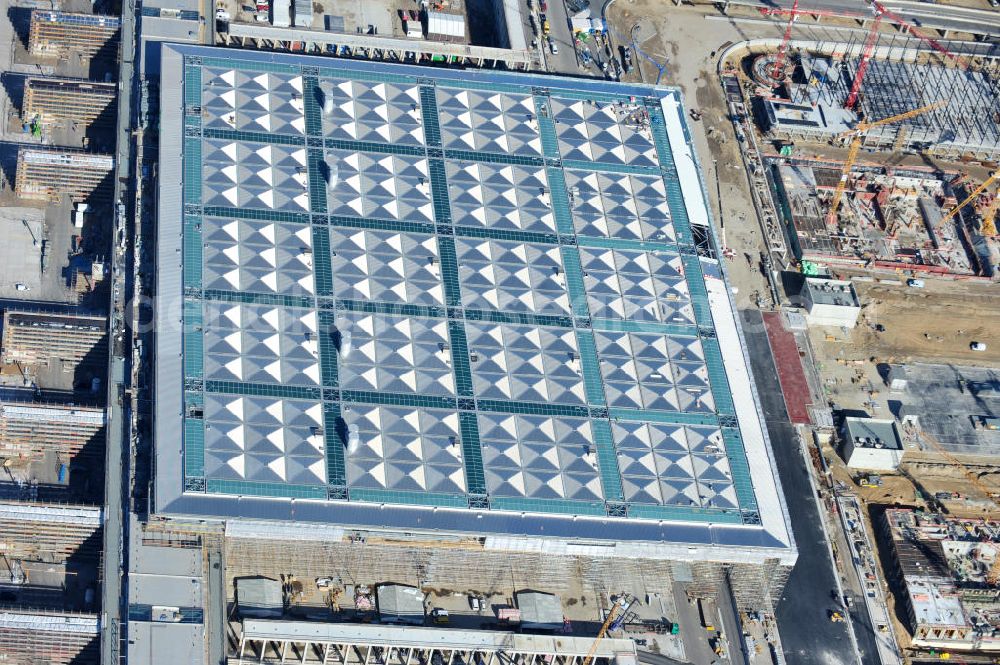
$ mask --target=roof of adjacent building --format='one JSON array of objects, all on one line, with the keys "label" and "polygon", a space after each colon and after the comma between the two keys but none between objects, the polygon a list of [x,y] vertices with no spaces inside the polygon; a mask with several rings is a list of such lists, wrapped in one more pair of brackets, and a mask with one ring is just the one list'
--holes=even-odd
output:
[{"label": "roof of adjacent building", "polygon": [[882,448],[890,450],[902,450],[902,442],[893,421],[881,419],[863,418],[850,416],[844,419],[844,425],[845,435],[852,441],[854,448]]},{"label": "roof of adjacent building", "polygon": [[167,512],[504,535],[765,547],[787,556],[793,547],[728,288],[715,252],[701,181],[677,90],[531,75],[436,70],[361,61],[165,45],[161,88],[163,136],[183,132],[186,141],[161,145],[161,184],[160,190],[159,293],[184,303],[159,323],[157,385],[157,506]]},{"label": "roof of adjacent building", "polygon": [[949,585],[945,585],[933,580],[909,579],[905,585],[913,608],[913,614],[918,625],[945,627],[965,627],[969,625],[957,590]]},{"label": "roof of adjacent building", "polygon": [[281,582],[272,579],[260,577],[237,578],[234,582],[236,593],[237,605],[242,616],[271,616],[280,617],[283,612],[283,598]]},{"label": "roof of adjacent building", "polygon": [[850,281],[835,280],[819,278],[806,278],[804,285],[814,303],[819,304],[852,307],[858,307],[860,302],[853,286]]},{"label": "roof of adjacent building", "polygon": [[378,610],[382,621],[397,620],[420,624],[424,622],[425,610],[424,605],[425,595],[419,588],[397,584],[381,584],[376,589],[376,598]]},{"label": "roof of adjacent building", "polygon": [[515,633],[497,630],[476,630],[453,628],[445,630],[434,627],[406,627],[371,624],[338,623],[307,621],[244,620],[241,635],[249,640],[288,641],[301,643],[312,642],[339,644],[368,644],[379,647],[452,650],[485,652],[502,650],[508,653],[558,654],[568,656],[584,656],[589,653],[598,658],[619,658],[636,655],[635,643],[631,639],[605,638],[596,643],[592,637],[576,637],[569,635],[542,635]]},{"label": "roof of adjacent building", "polygon": [[560,598],[553,594],[534,591],[520,591],[515,594],[515,600],[520,613],[521,626],[525,628],[557,628],[563,626],[564,616]]}]

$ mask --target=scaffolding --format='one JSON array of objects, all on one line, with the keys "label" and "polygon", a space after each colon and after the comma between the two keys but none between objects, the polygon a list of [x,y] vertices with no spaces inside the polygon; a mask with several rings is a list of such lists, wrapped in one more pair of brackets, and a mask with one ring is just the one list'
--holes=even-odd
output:
[{"label": "scaffolding", "polygon": [[66,59],[73,55],[77,55],[84,60],[90,60],[100,56],[114,58],[117,54],[117,43],[120,37],[121,21],[119,17],[40,10],[34,10],[31,15],[29,33],[29,51],[31,55],[55,57]]},{"label": "scaffolding", "polygon": [[[419,543],[348,535],[343,539],[318,541],[286,540],[277,535],[263,539],[259,533],[230,531],[226,538],[227,586],[231,598],[234,578],[292,573],[301,580],[336,576],[346,584],[374,584],[391,581],[418,585],[426,591],[459,589],[484,595],[510,595],[515,589],[530,588],[566,596],[580,593],[593,596],[619,591],[627,580],[642,587],[641,592],[670,595],[675,577],[675,562],[665,560],[558,555],[545,552],[486,551],[478,539],[458,539]],[[717,593],[728,573],[738,605],[745,608],[769,609],[783,588],[787,573],[776,559],[762,564],[730,564],[708,561],[686,564],[693,574],[691,584],[706,595]]]},{"label": "scaffolding", "polygon": [[108,127],[114,123],[117,92],[116,84],[66,79],[61,79],[30,77],[25,81],[24,100],[22,111],[22,116],[26,121],[37,116],[45,123],[64,121],[90,126]]},{"label": "scaffolding", "polygon": [[47,612],[4,610],[0,612],[0,661],[12,665],[24,665],[42,663],[49,665],[87,665],[98,662],[100,625],[99,619],[94,615]]},{"label": "scaffolding", "polygon": [[75,459],[83,456],[98,460],[102,458],[105,421],[105,412],[102,408],[7,401],[0,403],[0,457],[25,461],[41,461],[47,453],[55,453],[58,459]]},{"label": "scaffolding", "polygon": [[69,559],[95,561],[99,560],[102,512],[101,508],[55,504],[12,502],[0,502],[0,545],[5,556],[28,561],[45,561],[51,563],[63,563]]},{"label": "scaffolding", "polygon": [[111,193],[111,174],[114,164],[114,157],[77,152],[64,152],[26,148],[21,148],[18,153],[15,186],[15,193],[19,198],[43,200],[58,204],[62,195],[69,195],[73,202],[107,200]]},{"label": "scaffolding", "polygon": [[107,340],[106,321],[104,317],[27,312],[5,310],[3,317],[3,333],[0,339],[0,362],[5,364],[40,365],[46,366],[62,361],[64,370],[71,371],[81,364],[97,368],[105,367],[107,360]]}]

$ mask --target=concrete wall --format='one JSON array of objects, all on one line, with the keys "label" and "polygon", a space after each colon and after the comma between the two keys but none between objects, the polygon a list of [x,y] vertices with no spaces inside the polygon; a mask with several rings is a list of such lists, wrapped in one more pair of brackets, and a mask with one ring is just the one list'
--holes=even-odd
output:
[{"label": "concrete wall", "polygon": [[844,446],[844,457],[849,467],[863,469],[891,471],[897,468],[903,454],[902,450],[886,448],[856,448],[853,441],[845,441]]}]

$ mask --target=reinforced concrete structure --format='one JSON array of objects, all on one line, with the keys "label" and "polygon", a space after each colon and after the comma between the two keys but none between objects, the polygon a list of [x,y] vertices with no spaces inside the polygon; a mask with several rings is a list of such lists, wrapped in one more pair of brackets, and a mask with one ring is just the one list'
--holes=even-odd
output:
[{"label": "reinforced concrete structure", "polygon": [[61,362],[64,371],[72,371],[82,363],[98,368],[106,365],[107,345],[107,322],[105,318],[96,316],[55,314],[49,313],[8,310],[4,310],[0,343],[0,362],[5,364],[38,365],[50,365]]},{"label": "reinforced concrete structure", "polygon": [[29,52],[35,56],[47,56],[67,59],[72,55],[88,60],[98,57],[116,57],[121,24],[120,18],[116,16],[95,15],[43,10],[34,10],[31,14],[29,33]]},{"label": "reinforced concrete structure", "polygon": [[420,67],[170,45],[163,47],[157,293],[171,304],[157,309],[155,512],[164,516],[268,520],[310,535],[311,521],[370,535],[406,532],[428,538],[477,540],[479,552],[544,551],[551,555],[676,560],[720,569],[739,563],[752,570],[758,600],[778,590],[795,552],[734,309],[719,260],[678,90],[524,75],[442,70],[431,80]]},{"label": "reinforced concrete structure", "polygon": [[45,663],[49,665],[90,665],[98,662],[100,621],[95,615],[27,611],[2,609],[0,613],[0,660],[7,663]]},{"label": "reinforced concrete structure", "polygon": [[1000,650],[1000,590],[991,572],[1000,554],[1000,524],[986,520],[955,518],[939,514],[900,509],[887,509],[883,527],[891,555],[892,574],[903,591],[901,600],[909,621],[913,646],[928,648],[994,651]]},{"label": "reinforced concrete structure", "polygon": [[88,126],[92,125],[105,127],[114,122],[117,93],[117,85],[110,83],[102,83],[73,79],[60,79],[31,77],[25,80],[22,116],[25,120],[32,120],[37,114],[44,123],[68,121]]},{"label": "reinforced concrete structure", "polygon": [[22,460],[40,460],[48,453],[54,453],[59,461],[64,463],[81,454],[102,455],[105,420],[104,410],[100,408],[64,405],[5,401],[0,403],[0,456]]},{"label": "reinforced concrete structure", "polygon": [[75,202],[107,199],[110,195],[111,185],[111,173],[114,163],[114,157],[78,152],[64,152],[31,148],[19,148],[16,169],[15,194],[20,198],[45,200],[56,204],[63,195],[67,195]]},{"label": "reinforced concrete structure", "polygon": [[[420,663],[481,663],[485,665],[497,665],[504,662],[547,663],[554,665],[578,665],[587,657],[594,642],[593,638],[508,633],[510,632],[347,624],[316,623],[289,621],[246,620],[236,627],[239,663],[256,663],[272,659],[284,661],[292,659],[298,662],[338,662],[344,665],[367,665],[377,659],[392,665],[416,665]],[[592,662],[602,665],[633,665],[638,662],[635,644],[631,639],[606,638],[597,643]]]}]

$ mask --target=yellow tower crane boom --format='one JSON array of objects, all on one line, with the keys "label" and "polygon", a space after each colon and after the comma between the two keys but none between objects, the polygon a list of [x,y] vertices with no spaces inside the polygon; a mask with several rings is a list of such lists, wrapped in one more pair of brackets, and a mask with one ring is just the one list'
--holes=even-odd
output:
[{"label": "yellow tower crane boom", "polygon": [[991,205],[983,212],[981,232],[983,236],[991,237],[997,235],[996,221],[998,216],[1000,216],[1000,191],[998,191]]},{"label": "yellow tower crane boom", "polygon": [[628,606],[628,600],[627,596],[620,596],[614,603],[608,612],[608,614],[587,655],[582,664],[583,665],[590,665],[599,646],[618,614]]},{"label": "yellow tower crane boom", "polygon": [[843,166],[840,178],[832,200],[827,217],[827,223],[831,225],[835,224],[837,212],[846,187],[849,176],[861,147],[863,139],[867,131],[876,127],[902,121],[942,107],[948,103],[945,99],[932,104],[900,114],[872,122],[861,121],[854,129],[840,134],[840,138],[853,137],[849,149],[847,158]]},{"label": "yellow tower crane boom", "polygon": [[[996,180],[1000,177],[1000,171],[995,172],[961,202],[953,208],[942,218],[941,223],[950,219],[956,214],[965,206],[976,198],[992,184]],[[992,223],[992,216],[988,210],[986,215]],[[984,217],[984,222],[986,221]]]}]

